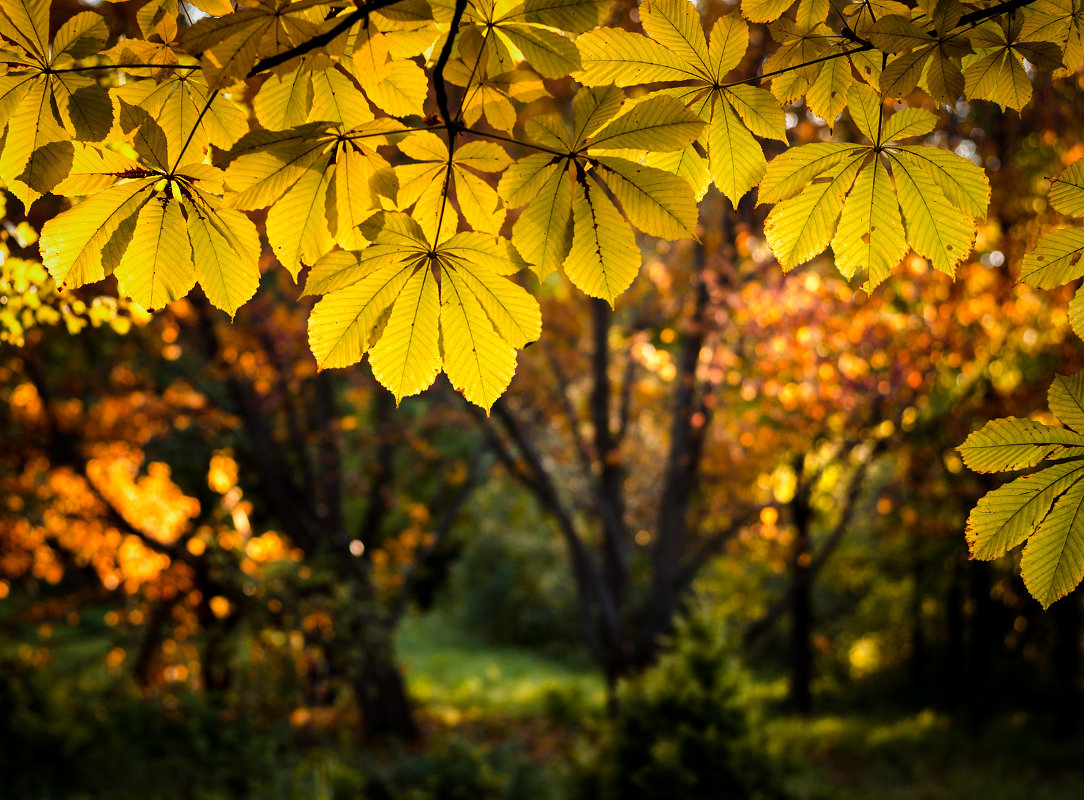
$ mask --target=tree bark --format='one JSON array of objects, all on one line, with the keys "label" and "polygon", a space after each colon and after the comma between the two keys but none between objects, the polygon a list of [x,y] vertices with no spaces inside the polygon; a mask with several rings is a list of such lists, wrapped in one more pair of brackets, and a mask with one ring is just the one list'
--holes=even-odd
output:
[{"label": "tree bark", "polygon": [[1055,727],[1059,734],[1066,736],[1076,734],[1080,730],[1081,696],[1081,611],[1079,594],[1075,591],[1055,604],[1050,610],[1055,629],[1053,660],[1055,680],[1055,695],[1052,699],[1055,710]]},{"label": "tree bark", "polygon": [[[790,676],[788,701],[794,709],[803,714],[808,714],[813,706],[811,688],[813,669],[812,631],[813,627],[811,553],[810,531],[811,511],[809,504],[809,486],[799,486],[790,504],[791,520],[795,528],[795,539],[790,564],[792,591],[790,597],[790,638],[789,646]],[[797,468],[800,474],[801,464]]]}]

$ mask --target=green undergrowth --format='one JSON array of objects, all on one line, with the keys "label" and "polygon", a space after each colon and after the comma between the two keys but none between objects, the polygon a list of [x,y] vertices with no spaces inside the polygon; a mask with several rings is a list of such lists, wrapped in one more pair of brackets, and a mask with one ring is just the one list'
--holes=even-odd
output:
[{"label": "green undergrowth", "polygon": [[959,798],[982,798],[986,800],[1075,800],[1084,797],[1084,740],[1080,737],[1059,738],[1022,716],[993,723],[978,731],[969,730],[946,715],[927,711],[890,718],[860,715],[816,715],[812,717],[775,717],[766,723],[766,737],[774,751],[796,767],[787,783],[793,797],[814,800],[857,800],[868,798],[883,800],[955,800]]},{"label": "green undergrowth", "polygon": [[[797,800],[951,800],[975,798],[986,800],[1077,800],[1084,797],[1084,737],[1060,737],[1023,715],[994,722],[975,731],[948,715],[931,711],[890,713],[886,710],[823,712],[804,718],[781,710],[786,685],[780,679],[755,678],[747,690],[753,702],[764,708],[762,738],[779,764],[788,794]],[[412,693],[429,719],[438,726],[447,725],[465,736],[491,741],[499,730],[509,739],[533,740],[541,723],[557,714],[570,724],[549,732],[566,740],[533,753],[539,767],[556,775],[568,774],[569,760],[592,750],[592,738],[598,734],[604,699],[603,682],[587,663],[575,666],[519,648],[494,646],[463,632],[437,613],[408,619],[400,632],[398,647]]]},{"label": "green undergrowth", "polygon": [[604,704],[605,692],[602,677],[589,663],[562,660],[524,648],[493,645],[464,631],[438,612],[421,616],[411,616],[403,621],[396,640],[397,654],[404,669],[411,694],[427,712],[454,720],[460,718],[472,719],[494,714],[507,718],[550,717],[566,720],[599,715]]}]

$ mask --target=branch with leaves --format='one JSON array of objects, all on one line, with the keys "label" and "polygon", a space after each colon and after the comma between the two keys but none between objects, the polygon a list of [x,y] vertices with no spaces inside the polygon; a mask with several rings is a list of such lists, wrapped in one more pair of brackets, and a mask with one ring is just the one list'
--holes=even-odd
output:
[{"label": "branch with leaves", "polygon": [[[870,291],[912,253],[951,276],[968,256],[990,199],[988,178],[971,160],[925,141],[957,100],[988,101],[1017,111],[1031,102],[1034,71],[1073,76],[1084,60],[1084,18],[1077,0],[1009,0],[966,7],[957,1],[744,0],[737,11],[705,19],[689,0],[644,0],[637,30],[608,26],[609,0],[374,0],[354,5],[325,0],[199,0],[187,5],[149,3],[135,12],[136,31],[89,10],[57,26],[45,0],[0,0],[0,127],[0,181],[29,209],[51,193],[71,203],[41,228],[40,257],[58,286],[74,288],[115,276],[120,293],[146,309],[160,309],[199,286],[210,302],[232,316],[256,293],[266,264],[262,244],[316,302],[309,323],[309,344],[319,368],[346,367],[368,357],[374,374],[398,399],[424,391],[442,371],[468,400],[488,411],[515,375],[518,351],[541,336],[541,316],[529,272],[541,281],[559,269],[583,293],[614,304],[640,273],[639,235],[675,240],[696,235],[699,202],[713,186],[736,206],[753,191],[769,211],[764,234],[782,269],[789,270],[831,249],[838,269]],[[1048,234],[1024,263],[1024,279],[1045,287],[1080,277],[1078,229]],[[791,145],[786,109],[800,103],[832,130],[835,140]],[[1080,163],[1055,182],[1055,197],[1072,211]],[[788,146],[770,164],[763,140]],[[1083,300],[1069,310],[1079,322]]]}]

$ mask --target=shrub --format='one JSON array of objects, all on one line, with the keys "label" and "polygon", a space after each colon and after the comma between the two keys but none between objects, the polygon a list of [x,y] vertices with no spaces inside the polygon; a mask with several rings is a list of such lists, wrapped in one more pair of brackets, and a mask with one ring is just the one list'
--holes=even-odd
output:
[{"label": "shrub", "polygon": [[568,572],[567,557],[561,543],[531,512],[524,500],[495,494],[485,500],[488,512],[479,515],[478,528],[451,572],[451,603],[456,617],[465,629],[482,636],[494,643],[557,649],[580,646],[574,587]]},{"label": "shrub", "polygon": [[784,797],[774,768],[753,731],[744,675],[737,666],[727,635],[702,613],[682,620],[655,667],[619,685],[619,712],[609,724],[595,762],[585,770],[581,796],[611,800],[764,800]]},{"label": "shrub", "polygon": [[437,736],[430,742],[426,751],[379,765],[371,765],[363,770],[368,776],[364,796],[365,800],[524,800],[546,800],[552,796],[553,785],[543,777],[541,770],[526,761],[522,752],[513,746],[493,748],[472,742],[459,735]]}]

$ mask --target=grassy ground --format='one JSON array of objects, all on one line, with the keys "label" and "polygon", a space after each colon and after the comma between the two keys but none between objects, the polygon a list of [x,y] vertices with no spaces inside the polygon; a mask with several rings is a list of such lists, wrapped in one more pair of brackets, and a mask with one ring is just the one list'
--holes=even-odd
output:
[{"label": "grassy ground", "polygon": [[[468,635],[437,613],[406,620],[396,642],[411,692],[419,704],[429,747],[405,750],[385,765],[381,753],[369,757],[392,777],[394,786],[428,787],[439,777],[451,795],[430,789],[409,798],[459,797],[465,778],[475,787],[501,783],[501,793],[476,791],[474,797],[567,800],[566,781],[597,743],[603,720],[604,686],[589,663],[512,647],[497,647]],[[764,707],[762,731],[765,743],[781,764],[787,786],[796,800],[1079,800],[1084,797],[1084,737],[1060,738],[1023,716],[999,721],[976,733],[937,713],[820,713],[804,719],[778,711],[783,686],[762,680],[750,692]],[[316,746],[290,750],[286,762],[273,755],[260,760],[262,798],[357,797],[361,780],[376,768],[349,746],[338,746],[334,738]],[[204,780],[212,766],[210,755],[224,741],[242,760],[262,753],[235,743],[217,724],[201,727],[197,696],[183,710],[195,717],[152,730],[153,741],[170,742],[173,734],[202,739],[170,743]],[[58,630],[50,643],[59,664],[100,663],[108,638],[76,635]],[[144,725],[133,707],[116,708],[105,730],[115,734],[118,753],[129,731]],[[85,731],[64,732],[62,740],[83,743],[68,755],[76,757],[91,744]],[[27,718],[22,728],[49,733],[64,722]],[[213,786],[229,786],[234,774],[221,765]],[[162,784],[160,795],[145,794],[140,798],[184,796],[171,784]],[[42,739],[41,760],[57,759],[52,740]],[[10,795],[40,800],[63,795],[29,791]],[[189,796],[222,798],[247,795],[221,789],[216,793]],[[88,731],[91,720],[80,718],[75,721]],[[279,745],[268,737],[267,749]]]},{"label": "grassy ground", "polygon": [[[815,714],[810,719],[768,712],[764,724],[764,738],[769,748],[785,766],[787,786],[795,797],[807,800],[970,800],[1079,800],[1084,797],[1084,738],[1058,739],[1023,717],[1000,721],[979,732],[968,731],[945,715],[926,711],[894,716]],[[431,723],[486,740],[519,738],[537,758],[562,772],[565,761],[584,749],[575,720],[584,717],[596,721],[601,717],[604,693],[600,677],[586,664],[575,666],[525,650],[487,645],[455,629],[439,615],[408,619],[398,639],[399,655],[406,666],[409,685]],[[754,686],[754,695],[770,700],[779,693],[778,683]],[[532,747],[543,729],[550,738],[548,746]],[[553,719],[565,721],[565,726],[551,726]]]},{"label": "grassy ground", "polygon": [[782,717],[767,722],[767,734],[774,750],[796,766],[789,786],[798,798],[818,798],[906,800],[949,800],[975,798],[986,800],[1077,800],[1084,797],[1084,742],[1079,738],[1058,741],[1047,732],[1038,733],[1026,719],[1004,720],[979,733],[965,731],[945,716],[926,711],[889,720],[852,716],[818,715],[808,719]]},{"label": "grassy ground", "polygon": [[520,648],[494,646],[471,636],[459,629],[439,613],[406,618],[397,636],[397,651],[405,670],[411,695],[430,713],[446,717],[451,721],[463,718],[470,720],[496,714],[503,718],[520,719],[541,716],[567,718],[600,712],[604,702],[604,685],[600,675],[588,663],[571,659],[560,659]]}]

